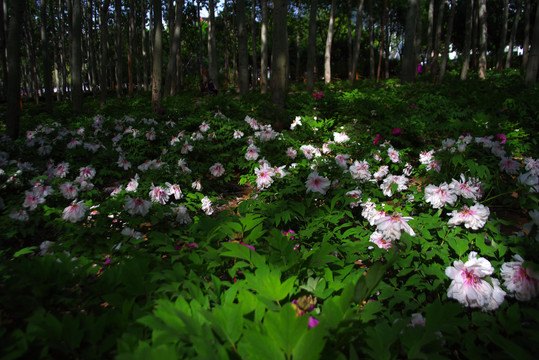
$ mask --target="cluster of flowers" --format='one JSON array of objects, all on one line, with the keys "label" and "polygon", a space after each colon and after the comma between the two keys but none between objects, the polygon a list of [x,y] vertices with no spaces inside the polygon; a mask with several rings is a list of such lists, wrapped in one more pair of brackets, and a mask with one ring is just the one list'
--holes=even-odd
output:
[{"label": "cluster of flowers", "polygon": [[[464,306],[474,308],[479,308],[485,311],[489,311],[497,309],[504,301],[506,293],[500,286],[500,281],[495,278],[490,278],[490,282],[486,279],[493,274],[494,269],[489,261],[482,257],[478,257],[477,252],[470,252],[466,262],[459,260],[454,262],[452,266],[446,268],[445,273],[452,281],[447,292],[448,297],[456,300]],[[539,274],[528,267],[523,266],[524,260],[520,255],[514,255],[514,261],[504,263],[501,268],[501,276],[504,281],[503,285],[509,292],[513,293],[516,299],[522,301],[528,301],[537,295],[539,288]]]}]

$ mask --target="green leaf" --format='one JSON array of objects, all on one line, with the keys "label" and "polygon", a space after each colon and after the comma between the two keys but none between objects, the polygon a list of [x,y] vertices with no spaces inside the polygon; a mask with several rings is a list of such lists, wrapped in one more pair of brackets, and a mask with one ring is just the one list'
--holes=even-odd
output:
[{"label": "green leaf", "polygon": [[27,247],[20,250],[16,252],[15,253],[12,257],[17,258],[23,255],[29,254],[33,254],[38,248],[37,246],[30,246],[32,247]]},{"label": "green leaf", "polygon": [[238,345],[238,353],[242,359],[251,360],[283,360],[286,358],[277,344],[268,336],[259,332],[253,331],[249,331],[244,334]]},{"label": "green leaf", "polygon": [[458,238],[459,237],[451,237],[447,238],[447,241],[450,246],[455,252],[459,257],[461,257],[466,253],[468,252],[469,248],[469,243],[467,240]]},{"label": "green leaf", "polygon": [[354,301],[357,303],[361,303],[367,299],[372,293],[378,285],[382,279],[385,273],[393,264],[397,260],[398,256],[396,252],[393,252],[388,260],[384,263],[378,262],[375,264],[368,270],[366,275],[361,277],[355,286],[354,295]]},{"label": "green leaf", "polygon": [[366,323],[377,318],[375,314],[376,314],[383,310],[385,308],[384,307],[380,302],[376,301],[369,301],[362,307],[360,315],[360,318],[363,323]]}]

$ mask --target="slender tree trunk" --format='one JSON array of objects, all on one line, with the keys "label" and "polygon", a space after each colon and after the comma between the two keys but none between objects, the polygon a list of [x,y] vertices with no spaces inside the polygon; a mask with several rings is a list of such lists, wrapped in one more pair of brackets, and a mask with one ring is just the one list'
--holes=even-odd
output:
[{"label": "slender tree trunk", "polygon": [[436,21],[436,29],[432,61],[430,72],[435,78],[438,74],[438,70],[439,66],[438,61],[440,50],[441,43],[442,29],[445,6],[446,0],[440,0],[438,10]]},{"label": "slender tree trunk", "polygon": [[373,0],[369,0],[369,75],[370,79],[375,79],[375,59],[374,38],[374,17],[373,10],[374,12],[373,4]]},{"label": "slender tree trunk", "polygon": [[100,107],[102,108],[105,106],[107,98],[107,81],[108,55],[108,13],[110,4],[110,0],[104,0],[102,4],[99,12],[100,16],[99,20],[100,26],[100,33],[101,55],[100,78]]},{"label": "slender tree trunk", "polygon": [[516,39],[516,35],[518,28],[519,21],[520,15],[522,8],[522,1],[518,1],[518,5],[514,20],[509,42],[509,48],[508,52],[506,56],[505,67],[507,69],[511,68],[511,62],[513,53],[514,45]]},{"label": "slender tree trunk", "polygon": [[416,62],[415,35],[417,24],[417,18],[419,15],[419,0],[408,0],[408,9],[406,17],[405,34],[405,42],[403,52],[402,68],[401,77],[402,82],[410,82],[415,79],[416,71]]},{"label": "slender tree trunk", "polygon": [[82,64],[82,50],[81,45],[82,33],[81,0],[73,0],[72,7],[72,30],[71,39],[72,45],[71,50],[71,77],[72,91],[73,111],[76,113],[81,113],[83,106],[82,77],[81,78]]},{"label": "slender tree trunk", "polygon": [[6,40],[6,32],[5,27],[8,26],[5,12],[3,11],[5,6],[7,10],[7,4],[4,2],[8,0],[0,0],[0,52],[1,74],[1,81],[2,85],[0,97],[3,100],[7,93],[7,79],[8,75],[7,73]]},{"label": "slender tree trunk", "polygon": [[[176,91],[177,83],[177,55],[181,40],[181,29],[184,0],[176,0],[173,25],[171,27],[173,31],[170,37],[170,43],[168,59],[167,63],[164,90],[164,95],[175,95]],[[210,47],[211,40],[210,35],[211,31],[209,31],[208,47]],[[212,52],[210,48],[208,48],[210,56],[211,56]],[[209,5],[212,6],[213,0]],[[212,21],[210,15],[210,24]],[[211,73],[211,66],[210,71]]]},{"label": "slender tree trunk", "polygon": [[449,47],[451,42],[451,38],[453,29],[454,18],[456,10],[455,0],[449,0],[450,9],[448,22],[443,55],[442,62],[440,68],[440,74],[438,79],[438,83],[442,83],[445,73],[447,65],[449,54]]},{"label": "slender tree trunk", "polygon": [[260,88],[262,94],[267,93],[268,81],[268,74],[267,72],[268,66],[268,15],[267,0],[261,0],[261,12],[262,14],[261,31],[261,90]]},{"label": "slender tree trunk", "polygon": [[352,19],[353,13],[352,4],[352,0],[347,0],[347,11],[348,9],[347,24],[347,61],[348,78],[353,84],[353,73],[352,66],[353,52],[352,29]]},{"label": "slender tree trunk", "polygon": [[128,72],[128,93],[131,98],[134,96],[134,88],[133,81],[134,83],[133,68],[134,57],[135,51],[134,52],[135,41],[135,0],[129,0],[129,27],[128,50],[127,60]]},{"label": "slender tree trunk", "polygon": [[509,6],[509,0],[504,0],[504,15],[502,31],[500,38],[500,41],[498,47],[496,66],[496,70],[503,70],[503,63],[505,47],[507,35],[508,26]]},{"label": "slender tree trunk", "polygon": [[306,81],[306,90],[308,93],[312,93],[314,86],[314,82],[316,62],[316,30],[317,8],[317,0],[312,0],[311,3],[309,19],[309,30],[308,41],[307,58]]},{"label": "slender tree trunk", "polygon": [[[272,51],[271,79],[272,103],[278,107],[284,110],[286,101],[287,69],[287,61],[288,43],[287,24],[286,20],[287,10],[287,0],[274,0],[273,19],[273,27],[272,40],[273,38]],[[277,128],[282,127],[282,120],[278,118]]]},{"label": "slender tree trunk", "polygon": [[154,42],[152,68],[152,107],[153,111],[159,111],[162,107],[162,17],[161,0],[153,0],[153,5],[154,17],[153,21],[154,25]]},{"label": "slender tree trunk", "polygon": [[358,4],[356,20],[355,29],[355,33],[353,45],[353,54],[352,61],[351,66],[352,64],[349,80],[352,86],[355,80],[355,76],[357,69],[357,65],[359,57],[362,29],[363,18],[362,17],[363,10],[364,0],[358,0]]},{"label": "slender tree trunk", "polygon": [[50,50],[48,34],[49,30],[47,12],[47,0],[43,0],[40,7],[41,27],[40,25],[41,40],[41,44],[43,68],[43,72],[45,92],[45,97],[46,111],[51,113],[53,109],[53,100],[52,77],[52,71],[50,58]]},{"label": "slender tree trunk", "polygon": [[381,81],[380,80],[382,63],[384,47],[385,43],[385,35],[386,23],[388,7],[387,6],[387,0],[384,0],[384,7],[382,13],[381,35],[378,63],[377,72],[377,82]]},{"label": "slender tree trunk", "polygon": [[524,31],[523,52],[522,65],[522,69],[527,69],[527,65],[529,56],[529,52],[530,30],[531,27],[530,22],[530,15],[532,11],[531,4],[530,0],[525,0],[524,17]]},{"label": "slender tree trunk", "polygon": [[121,31],[122,27],[121,21],[122,17],[122,0],[115,0],[115,57],[116,55],[115,64],[115,72],[116,92],[118,99],[122,95],[123,81],[122,44],[122,35]]},{"label": "slender tree trunk", "polygon": [[[386,28],[385,47],[384,54],[385,52],[384,63],[384,70],[385,68],[384,78],[387,79],[389,78],[389,67],[390,61],[389,63],[390,52],[391,26],[390,21],[391,17],[389,15],[389,9],[387,6],[387,1],[385,1],[385,14]],[[421,45],[421,36],[417,36],[418,32],[420,34],[422,33],[416,29],[416,39],[419,40],[419,44],[416,44],[416,55],[419,54],[420,49]],[[421,18],[419,15],[418,20],[418,29],[421,29]]]},{"label": "slender tree trunk", "polygon": [[331,54],[333,39],[335,15],[336,0],[332,0],[331,5],[330,12],[330,16],[326,41],[324,61],[324,80],[325,84],[329,84],[331,81]]},{"label": "slender tree trunk", "polygon": [[478,43],[478,38],[479,38],[478,34],[480,30],[479,27],[479,1],[481,1],[482,0],[478,0],[475,2],[473,19],[472,38],[472,64],[474,69],[478,69],[478,54],[479,50]]},{"label": "slender tree trunk", "polygon": [[531,47],[528,58],[527,62],[525,82],[526,85],[531,85],[536,83],[539,65],[539,4],[536,8],[535,20],[533,28],[533,32],[531,40]]},{"label": "slender tree trunk", "polygon": [[23,24],[23,19],[24,3],[21,1],[14,1],[12,4],[12,15],[9,21],[8,27],[7,50],[7,93],[6,134],[13,139],[17,139],[19,135],[20,103],[21,62],[21,56],[20,52],[21,42],[21,36]]},{"label": "slender tree trunk", "polygon": [[428,22],[427,31],[427,38],[426,63],[426,67],[430,70],[432,65],[433,51],[433,41],[434,35],[433,37],[434,27],[434,0],[429,0],[428,7],[428,11],[427,18]]},{"label": "slender tree trunk", "polygon": [[460,76],[461,80],[466,80],[469,66],[470,62],[470,53],[472,32],[473,16],[474,0],[467,0],[466,16],[465,33],[465,40],[463,54],[463,62]]},{"label": "slender tree trunk", "polygon": [[478,75],[480,79],[485,79],[486,75],[487,63],[487,13],[486,0],[479,0],[479,11],[480,33],[480,55],[479,62]]},{"label": "slender tree trunk", "polygon": [[23,26],[24,30],[25,45],[27,49],[27,59],[29,67],[30,73],[29,71],[30,94],[32,94],[34,98],[34,103],[39,104],[40,89],[41,89],[39,76],[37,67],[36,44],[34,37],[35,32],[33,28],[33,25],[30,19],[30,14],[27,12],[25,12],[24,20],[25,26]]},{"label": "slender tree trunk", "polygon": [[68,32],[65,23],[70,24],[71,22],[69,16],[66,19],[65,8],[65,4],[63,0],[59,0],[59,11],[61,11],[61,16],[59,16],[59,22],[60,38],[61,46],[60,44],[61,52],[60,58],[61,76],[61,92],[63,97],[68,95],[68,91],[67,78],[68,80],[67,71],[67,62],[69,58],[68,53],[68,48],[67,44],[68,40],[66,40],[65,36]]},{"label": "slender tree trunk", "polygon": [[216,31],[215,8],[214,0],[209,0],[209,11],[208,34],[208,56],[209,72],[208,74],[209,78],[214,84],[215,88],[219,88],[219,72],[217,52]]},{"label": "slender tree trunk", "polygon": [[251,10],[251,16],[250,20],[251,24],[251,36],[252,58],[252,66],[253,70],[252,81],[252,88],[255,89],[258,87],[258,67],[257,44],[257,40],[256,17],[256,0],[253,0]]},{"label": "slender tree trunk", "polygon": [[301,73],[301,63],[300,61],[301,57],[301,53],[300,49],[301,45],[301,20],[302,14],[301,3],[299,0],[297,3],[298,12],[296,35],[296,64],[295,75],[296,81],[300,81],[302,76]]},{"label": "slender tree trunk", "polygon": [[237,0],[237,10],[238,50],[238,60],[239,82],[239,88],[240,94],[247,94],[249,90],[249,57],[247,45],[247,34],[246,23],[245,4],[245,0]]},{"label": "slender tree trunk", "polygon": [[[143,64],[142,69],[143,73],[142,75],[143,85],[143,89],[145,92],[148,91],[149,78],[148,61],[148,38],[146,30],[146,10],[145,1],[141,1],[141,17],[142,21],[141,32],[141,42],[142,62]],[[152,22],[150,18],[150,25]]]}]

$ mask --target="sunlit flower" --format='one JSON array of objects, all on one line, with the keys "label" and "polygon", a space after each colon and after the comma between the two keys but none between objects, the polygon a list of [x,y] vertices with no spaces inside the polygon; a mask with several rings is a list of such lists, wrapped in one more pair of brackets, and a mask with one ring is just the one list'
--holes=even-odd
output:
[{"label": "sunlit flower", "polygon": [[434,209],[438,209],[448,205],[452,206],[456,203],[457,199],[457,195],[450,189],[448,184],[444,182],[438,186],[431,184],[427,185],[425,189],[425,201],[431,204]]},{"label": "sunlit flower", "polygon": [[245,159],[249,161],[255,161],[259,157],[259,153],[258,153],[260,149],[253,144],[251,146],[250,144],[245,155]]},{"label": "sunlit flower", "polygon": [[32,191],[25,191],[25,199],[22,205],[24,208],[28,208],[28,210],[32,211],[36,209],[38,205],[43,203],[45,202],[45,198],[40,196],[38,196]]},{"label": "sunlit flower", "polygon": [[177,184],[171,184],[167,182],[165,182],[165,184],[168,188],[167,190],[169,194],[170,195],[174,196],[175,200],[178,200],[182,198],[183,196],[180,186]]},{"label": "sunlit flower", "polygon": [[202,186],[200,180],[197,180],[193,182],[191,186],[192,188],[193,189],[197,191],[201,191],[202,190]]},{"label": "sunlit flower", "polygon": [[369,170],[369,166],[368,162],[364,160],[360,162],[356,160],[351,166],[350,164],[349,170],[351,177],[356,180],[363,181],[367,181],[371,178],[371,174]]},{"label": "sunlit flower", "polygon": [[449,189],[458,195],[468,199],[478,200],[481,196],[481,190],[478,184],[471,179],[467,182],[464,174],[461,174],[461,181],[453,179],[449,185]]},{"label": "sunlit flower", "polygon": [[138,174],[135,174],[135,177],[130,180],[126,188],[126,192],[135,192],[140,184],[138,182],[139,178]]},{"label": "sunlit flower", "polygon": [[205,214],[209,216],[213,214],[214,210],[213,209],[211,200],[206,196],[203,196],[205,197],[201,200],[202,204],[201,208],[204,212]]},{"label": "sunlit flower", "polygon": [[467,228],[469,228],[473,230],[477,230],[483,227],[486,223],[490,214],[489,208],[481,204],[477,203],[470,207],[465,205],[461,211],[454,210],[451,214],[452,218],[448,222],[448,226],[454,226],[462,224]]},{"label": "sunlit flower", "polygon": [[374,179],[377,181],[379,181],[383,179],[389,172],[389,167],[385,165],[379,167],[378,171],[373,174]]},{"label": "sunlit flower", "polygon": [[152,183],[151,188],[149,194],[151,201],[154,202],[158,203],[162,205],[165,205],[169,199],[169,191],[165,190],[163,187],[159,186],[155,186]]},{"label": "sunlit flower", "polygon": [[61,162],[61,163],[57,165],[54,171],[54,176],[58,178],[65,178],[67,174],[69,171],[69,164],[66,162]]},{"label": "sunlit flower", "polygon": [[350,139],[350,137],[344,132],[333,132],[335,144],[336,143],[344,143],[349,141]]},{"label": "sunlit flower", "polygon": [[239,130],[235,130],[234,133],[233,138],[235,139],[239,139],[243,137],[244,135],[244,133],[243,132]]},{"label": "sunlit flower", "polygon": [[530,266],[523,267],[524,259],[519,255],[514,255],[513,257],[514,261],[504,263],[501,268],[501,276],[504,281],[504,287],[511,292],[515,294],[516,299],[522,301],[529,301],[538,294],[539,288],[539,272],[534,271]]},{"label": "sunlit flower", "polygon": [[300,116],[296,116],[292,123],[290,127],[291,130],[293,130],[296,128],[294,127],[300,126],[302,125],[301,118]]},{"label": "sunlit flower", "polygon": [[315,152],[315,148],[311,145],[302,145],[300,148],[300,149],[305,157],[306,158],[310,160],[313,158]]},{"label": "sunlit flower", "polygon": [[90,208],[84,204],[84,201],[81,201],[77,202],[73,201],[71,205],[67,206],[63,211],[62,214],[62,218],[66,221],[72,222],[73,223],[77,222],[82,219],[85,215],[86,211]]},{"label": "sunlit flower", "polygon": [[383,233],[378,231],[376,231],[371,234],[369,241],[375,244],[380,248],[387,250],[392,247],[392,242],[393,238],[385,237]]},{"label": "sunlit flower", "polygon": [[292,159],[295,159],[297,155],[297,151],[291,147],[289,147],[286,152],[286,155]]},{"label": "sunlit flower", "polygon": [[257,184],[257,188],[261,190],[270,187],[273,182],[273,178],[272,178],[275,174],[275,173],[272,167],[268,166],[269,165],[265,163],[260,167],[255,169],[255,173],[257,176],[256,182]]},{"label": "sunlit flower", "polygon": [[490,304],[494,289],[492,285],[482,278],[489,276],[493,273],[494,269],[488,260],[482,257],[477,258],[477,252],[470,252],[467,263],[463,263],[462,260],[454,261],[453,266],[446,268],[445,273],[452,280],[447,293],[448,297],[457,300],[466,307],[481,308]]},{"label": "sunlit flower", "polygon": [[399,152],[392,147],[390,147],[387,151],[390,159],[393,163],[397,163],[400,162],[400,156]]},{"label": "sunlit flower", "polygon": [[204,120],[201,125],[199,127],[200,131],[204,133],[205,132],[209,130],[210,128],[210,127]]},{"label": "sunlit flower", "polygon": [[389,174],[383,181],[380,187],[382,190],[383,194],[390,197],[393,196],[393,192],[392,187],[393,184],[397,184],[397,189],[395,190],[400,192],[405,190],[409,187],[407,185],[409,180],[407,177],[394,175]]},{"label": "sunlit flower", "polygon": [[361,204],[361,200],[360,198],[362,194],[362,191],[357,188],[354,188],[356,189],[347,192],[346,195],[351,198],[357,200],[348,204],[352,208],[354,208],[360,205]]},{"label": "sunlit flower", "polygon": [[307,192],[317,192],[323,195],[327,192],[331,183],[329,179],[327,177],[323,177],[319,175],[317,171],[313,171],[315,172],[310,173],[308,177],[306,182]]},{"label": "sunlit flower", "polygon": [[79,176],[81,179],[88,180],[93,179],[96,173],[96,170],[90,165],[88,166],[79,168]]},{"label": "sunlit flower", "polygon": [[344,170],[348,168],[348,160],[350,156],[351,155],[345,154],[339,154],[335,156],[335,160],[336,164]]},{"label": "sunlit flower", "polygon": [[61,193],[64,198],[69,199],[74,199],[77,197],[78,193],[78,189],[76,185],[74,185],[70,182],[65,182],[61,184],[60,184],[59,188]]},{"label": "sunlit flower", "polygon": [[391,215],[387,215],[378,219],[373,223],[377,226],[377,230],[381,232],[387,239],[400,239],[401,234],[403,231],[407,233],[411,236],[415,236],[415,232],[413,230],[407,222],[413,219],[412,217],[402,216],[402,213],[394,213]]}]

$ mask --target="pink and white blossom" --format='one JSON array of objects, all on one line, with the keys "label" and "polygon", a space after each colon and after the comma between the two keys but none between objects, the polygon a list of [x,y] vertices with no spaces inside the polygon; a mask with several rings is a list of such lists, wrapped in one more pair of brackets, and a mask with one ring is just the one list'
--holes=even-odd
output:
[{"label": "pink and white blossom", "polygon": [[335,144],[336,143],[345,143],[349,141],[350,139],[350,138],[344,131],[342,132],[333,132]]},{"label": "pink and white blossom", "polygon": [[24,208],[28,208],[28,210],[32,211],[36,209],[38,205],[43,203],[45,202],[45,198],[40,196],[38,196],[32,191],[25,191],[25,199],[22,205]]},{"label": "pink and white blossom", "polygon": [[344,170],[346,170],[348,167],[348,160],[350,156],[351,155],[345,154],[339,154],[335,156],[335,160],[336,164]]},{"label": "pink and white blossom", "polygon": [[469,199],[478,200],[481,196],[481,190],[479,182],[474,179],[470,179],[467,181],[464,175],[465,174],[461,174],[460,181],[453,179],[448,188],[456,194],[465,198]]},{"label": "pink and white blossom", "polygon": [[219,177],[223,175],[225,172],[225,170],[222,164],[217,162],[209,168],[210,173],[215,177]]},{"label": "pink and white blossom", "polygon": [[392,241],[393,239],[386,237],[385,237],[383,233],[378,231],[376,231],[371,234],[369,241],[377,245],[379,248],[387,250],[392,247]]},{"label": "pink and white blossom", "polygon": [[317,171],[312,171],[314,172],[310,173],[308,177],[306,182],[307,192],[317,192],[323,195],[325,195],[331,183],[329,179],[326,177],[320,176]]},{"label": "pink and white blossom", "polygon": [[177,184],[171,184],[167,182],[164,184],[166,185],[168,189],[167,190],[169,194],[169,195],[174,196],[175,200],[178,200],[182,198],[183,196],[183,194],[179,185]]},{"label": "pink and white blossom", "polygon": [[58,178],[65,178],[69,171],[69,164],[66,162],[61,162],[61,163],[57,165],[54,171],[54,176]]},{"label": "pink and white blossom", "polygon": [[524,259],[519,255],[513,255],[513,261],[504,263],[501,268],[501,276],[504,281],[504,287],[515,295],[516,299],[520,301],[528,301],[537,296],[539,289],[539,272],[535,271],[529,266],[523,267]]},{"label": "pink and white blossom", "polygon": [[457,195],[450,189],[448,184],[444,182],[438,186],[431,184],[427,185],[425,189],[425,201],[431,204],[434,209],[444,208],[447,205],[454,206],[457,200]]},{"label": "pink and white blossom", "polygon": [[265,189],[270,187],[273,182],[273,178],[271,177],[275,176],[275,172],[274,172],[273,168],[266,163],[265,163],[260,167],[255,169],[255,173],[257,176],[256,182],[257,184],[257,188],[261,190]]},{"label": "pink and white blossom", "polygon": [[84,201],[73,201],[71,205],[67,206],[63,211],[62,214],[62,218],[66,221],[68,221],[74,223],[79,221],[84,217],[86,212],[89,208],[84,203]]},{"label": "pink and white blossom", "polygon": [[205,214],[209,216],[213,214],[214,210],[213,209],[211,200],[206,196],[201,200],[202,204],[201,209],[203,210]]},{"label": "pink and white blossom", "polygon": [[64,198],[69,199],[75,199],[78,195],[78,187],[70,182],[65,182],[61,184],[60,184],[59,188],[61,193]]},{"label": "pink and white blossom", "polygon": [[295,159],[297,155],[297,151],[291,147],[289,147],[286,152],[286,155],[292,159]]},{"label": "pink and white blossom", "polygon": [[505,172],[510,175],[514,175],[518,174],[520,167],[520,163],[511,158],[507,158],[505,157],[500,160],[499,164],[500,170]]},{"label": "pink and white blossom", "polygon": [[130,215],[135,216],[135,215],[146,216],[150,209],[152,205],[152,203],[139,197],[134,199],[128,196],[127,195],[126,202],[124,208]]},{"label": "pink and white blossom", "polygon": [[381,232],[387,239],[393,239],[391,240],[399,239],[403,231],[407,233],[411,236],[415,236],[416,235],[412,228],[408,225],[408,221],[413,219],[412,217],[402,216],[402,213],[394,213],[391,215],[387,215],[377,219],[374,223],[377,227],[377,231]]},{"label": "pink and white blossom", "polygon": [[476,202],[473,206],[469,207],[465,205],[461,211],[454,210],[451,214],[452,218],[448,222],[448,226],[454,226],[462,224],[467,228],[474,230],[477,230],[483,227],[486,223],[490,214],[489,208]]},{"label": "pink and white blossom", "polygon": [[397,187],[396,191],[400,192],[405,190],[409,187],[407,186],[409,179],[405,176],[401,175],[401,176],[389,174],[383,181],[380,187],[384,195],[391,197],[393,194],[392,185],[397,183]]},{"label": "pink and white blossom", "polygon": [[149,194],[151,201],[154,202],[164,205],[168,202],[169,198],[169,191],[160,186],[156,186],[152,183],[151,188]]},{"label": "pink and white blossom", "polygon": [[363,182],[370,180],[371,176],[371,174],[369,170],[369,165],[367,161],[363,160],[361,162],[356,160],[349,168],[349,171],[352,178]]},{"label": "pink and white blossom", "polygon": [[173,213],[176,215],[176,221],[180,224],[188,224],[192,222],[192,218],[189,215],[187,207],[183,205],[180,205],[180,206],[172,208]]},{"label": "pink and white blossom", "polygon": [[260,149],[253,144],[251,144],[247,149],[247,151],[245,155],[245,159],[249,161],[254,161],[258,159]]}]

